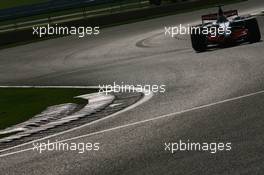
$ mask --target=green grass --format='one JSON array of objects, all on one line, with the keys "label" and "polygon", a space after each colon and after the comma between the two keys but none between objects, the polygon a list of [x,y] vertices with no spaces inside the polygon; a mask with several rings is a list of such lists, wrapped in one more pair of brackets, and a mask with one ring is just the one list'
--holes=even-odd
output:
[{"label": "green grass", "polygon": [[[97,12],[93,13],[93,14],[98,14],[96,15],[108,13],[118,12],[122,10],[125,10],[124,6],[130,3],[136,3],[136,5],[130,6],[125,8],[132,8],[133,6],[138,7],[140,7],[139,3],[145,1],[143,0],[124,0],[122,1],[112,2],[95,5],[87,6],[82,8],[78,8],[68,9],[56,11],[52,11],[45,13],[42,14],[25,17],[20,18],[16,19],[9,20],[3,21],[0,22],[0,26],[3,25],[13,24],[15,23],[26,22],[32,20],[45,19],[43,18],[55,17],[59,16],[72,14],[77,13],[83,13],[84,9],[88,14],[91,11],[97,10],[101,10],[107,8],[109,8],[110,9],[103,12]],[[118,7],[120,8],[112,9],[112,8],[114,7]],[[41,0],[35,0],[36,2],[38,1],[40,2]],[[1,10],[1,6],[0,4],[0,8]],[[43,0],[42,0],[42,2],[45,1]]]},{"label": "green grass", "polygon": [[[52,11],[50,12],[37,15],[30,16],[28,17],[24,17],[16,19],[3,21],[0,22],[0,26],[5,25],[13,24],[30,21],[32,20],[45,19],[59,16],[66,15],[83,12],[85,9],[86,13],[88,13],[95,10],[101,10],[107,8],[109,9],[101,12],[98,12],[90,13],[90,15],[104,15],[112,13],[116,13],[128,10],[136,9],[144,7],[148,7],[151,6],[147,3],[143,4],[140,3],[146,1],[144,0],[121,0],[123,1],[119,1],[107,3],[96,5],[91,6],[87,6],[83,8],[67,9],[59,11]],[[244,1],[246,0],[222,0],[221,2],[222,4],[226,4]],[[211,7],[213,5],[219,4],[220,3],[214,0],[208,0],[207,5]],[[172,0],[163,0],[162,2],[163,6],[165,4],[176,4],[172,2],[174,1]],[[44,0],[30,0],[35,2],[46,1]],[[12,0],[10,1],[14,1],[16,0]],[[0,4],[0,8],[1,10],[1,6]],[[190,5],[190,9],[192,8]],[[115,7],[114,9],[112,8]],[[195,6],[194,9],[196,8]],[[67,16],[66,19],[68,18]]]},{"label": "green grass", "polygon": [[38,3],[45,2],[49,0],[1,0],[0,3],[0,9],[10,8],[24,5],[28,5]]},{"label": "green grass", "polygon": [[56,88],[58,89],[40,88],[0,88],[0,130],[10,126],[23,122],[36,115],[40,113],[48,107],[54,105],[66,103],[86,104],[87,100],[77,98],[73,98],[79,95],[91,93],[97,90],[83,89],[62,89]]}]

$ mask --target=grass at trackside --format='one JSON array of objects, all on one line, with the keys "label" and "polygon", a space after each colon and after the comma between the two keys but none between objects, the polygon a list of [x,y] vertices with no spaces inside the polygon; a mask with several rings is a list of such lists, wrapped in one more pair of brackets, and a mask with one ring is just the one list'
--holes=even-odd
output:
[{"label": "grass at trackside", "polygon": [[33,4],[38,3],[45,2],[49,0],[1,0],[0,3],[0,9],[4,9],[9,8],[16,7],[20,6]]},{"label": "grass at trackside", "polygon": [[0,88],[0,130],[13,125],[23,122],[36,115],[40,113],[48,107],[54,105],[66,103],[86,104],[87,100],[77,98],[73,98],[79,95],[91,93],[96,92],[96,90],[86,89],[62,89],[56,88],[52,89],[48,88]]},{"label": "grass at trackside", "polygon": [[[101,12],[95,12],[90,15],[105,15],[113,13],[119,13],[123,11],[135,9],[139,9],[143,7],[150,7],[149,3],[145,4],[140,4],[145,1],[147,0],[119,0],[121,1],[111,2],[103,4],[89,6],[83,7],[85,8],[68,9],[57,11],[26,17],[20,18],[13,20],[2,21],[0,22],[0,26],[5,25],[17,23],[24,22],[32,20],[42,19],[52,17],[50,18],[59,16],[66,15],[83,12],[83,10],[84,10],[89,13],[90,11],[103,9],[107,8],[108,10]],[[220,4],[227,4],[239,2],[247,0],[222,0]],[[219,5],[219,2],[215,2],[214,0],[208,1],[206,6],[206,7],[210,7],[217,4]],[[162,4],[173,5],[173,1],[169,0],[162,0]],[[197,8],[203,8],[202,6],[194,7],[190,6],[190,8],[188,9],[194,10]],[[30,0],[32,1],[39,2],[44,1],[46,0]],[[178,10],[176,12],[175,10],[175,14],[183,12]],[[134,3],[134,5],[127,5],[130,3]],[[116,7],[115,11],[112,7]],[[1,8],[1,2],[0,4],[0,10]]]},{"label": "grass at trackside", "polygon": [[[121,0],[119,1],[111,2],[95,5],[87,6],[80,8],[67,9],[63,10],[55,11],[51,11],[47,13],[25,17],[20,18],[11,20],[3,21],[0,22],[0,26],[3,25],[13,24],[15,23],[26,22],[26,21],[42,19],[47,18],[52,18],[54,17],[66,15],[78,13],[83,13],[85,9],[86,13],[88,13],[92,11],[105,9],[104,10],[106,11],[100,12],[93,12],[92,15],[99,14],[101,15],[107,13],[109,14],[115,12],[120,12],[121,10],[125,10],[126,8],[139,7],[137,8],[141,7],[140,3],[146,0]],[[45,2],[45,0],[34,0],[37,2]],[[134,5],[129,5],[129,7],[125,7],[130,3],[134,3]],[[113,10],[113,7],[115,7],[115,10]],[[0,5],[0,9],[1,11],[1,7]],[[1,6],[1,2],[0,4]]]}]

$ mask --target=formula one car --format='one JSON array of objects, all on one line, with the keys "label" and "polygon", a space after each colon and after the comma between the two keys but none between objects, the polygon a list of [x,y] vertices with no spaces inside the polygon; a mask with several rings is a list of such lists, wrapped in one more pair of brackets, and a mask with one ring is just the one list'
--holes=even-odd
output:
[{"label": "formula one car", "polygon": [[231,44],[235,44],[239,43],[246,42],[252,43],[259,42],[261,38],[261,35],[258,24],[257,19],[249,15],[247,16],[239,16],[237,10],[223,11],[220,5],[218,13],[205,15],[202,16],[202,24],[196,26],[192,26],[190,32],[191,30],[191,40],[193,49],[198,52],[202,52],[207,50],[209,46],[227,46]]}]

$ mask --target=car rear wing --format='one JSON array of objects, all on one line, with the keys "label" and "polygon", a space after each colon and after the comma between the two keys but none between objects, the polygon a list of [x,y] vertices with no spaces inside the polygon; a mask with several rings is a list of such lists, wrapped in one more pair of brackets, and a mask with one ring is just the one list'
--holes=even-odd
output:
[{"label": "car rear wing", "polygon": [[217,20],[218,16],[218,14],[216,13],[212,14],[204,15],[202,17],[202,21],[209,20]]},{"label": "car rear wing", "polygon": [[[211,14],[203,15],[202,18],[203,23],[205,20],[217,20],[218,18],[218,14],[216,13],[212,13],[214,14]],[[231,10],[227,11],[223,12],[223,13],[225,17],[238,16],[238,11],[236,10]]]},{"label": "car rear wing", "polygon": [[229,17],[234,16],[238,16],[238,11],[236,10],[232,10],[224,12],[224,16]]}]

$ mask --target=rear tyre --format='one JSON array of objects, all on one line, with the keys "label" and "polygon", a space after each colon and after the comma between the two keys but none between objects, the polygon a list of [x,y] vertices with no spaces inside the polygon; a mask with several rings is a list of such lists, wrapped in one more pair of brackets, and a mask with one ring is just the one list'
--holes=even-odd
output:
[{"label": "rear tyre", "polygon": [[202,52],[206,51],[207,47],[207,41],[206,36],[201,33],[196,33],[194,28],[191,33],[191,40],[193,49],[198,52]]},{"label": "rear tyre", "polygon": [[246,28],[247,28],[249,32],[248,36],[248,40],[250,43],[254,43],[259,42],[261,38],[261,34],[260,32],[258,23],[256,18],[253,18],[246,21]]}]

